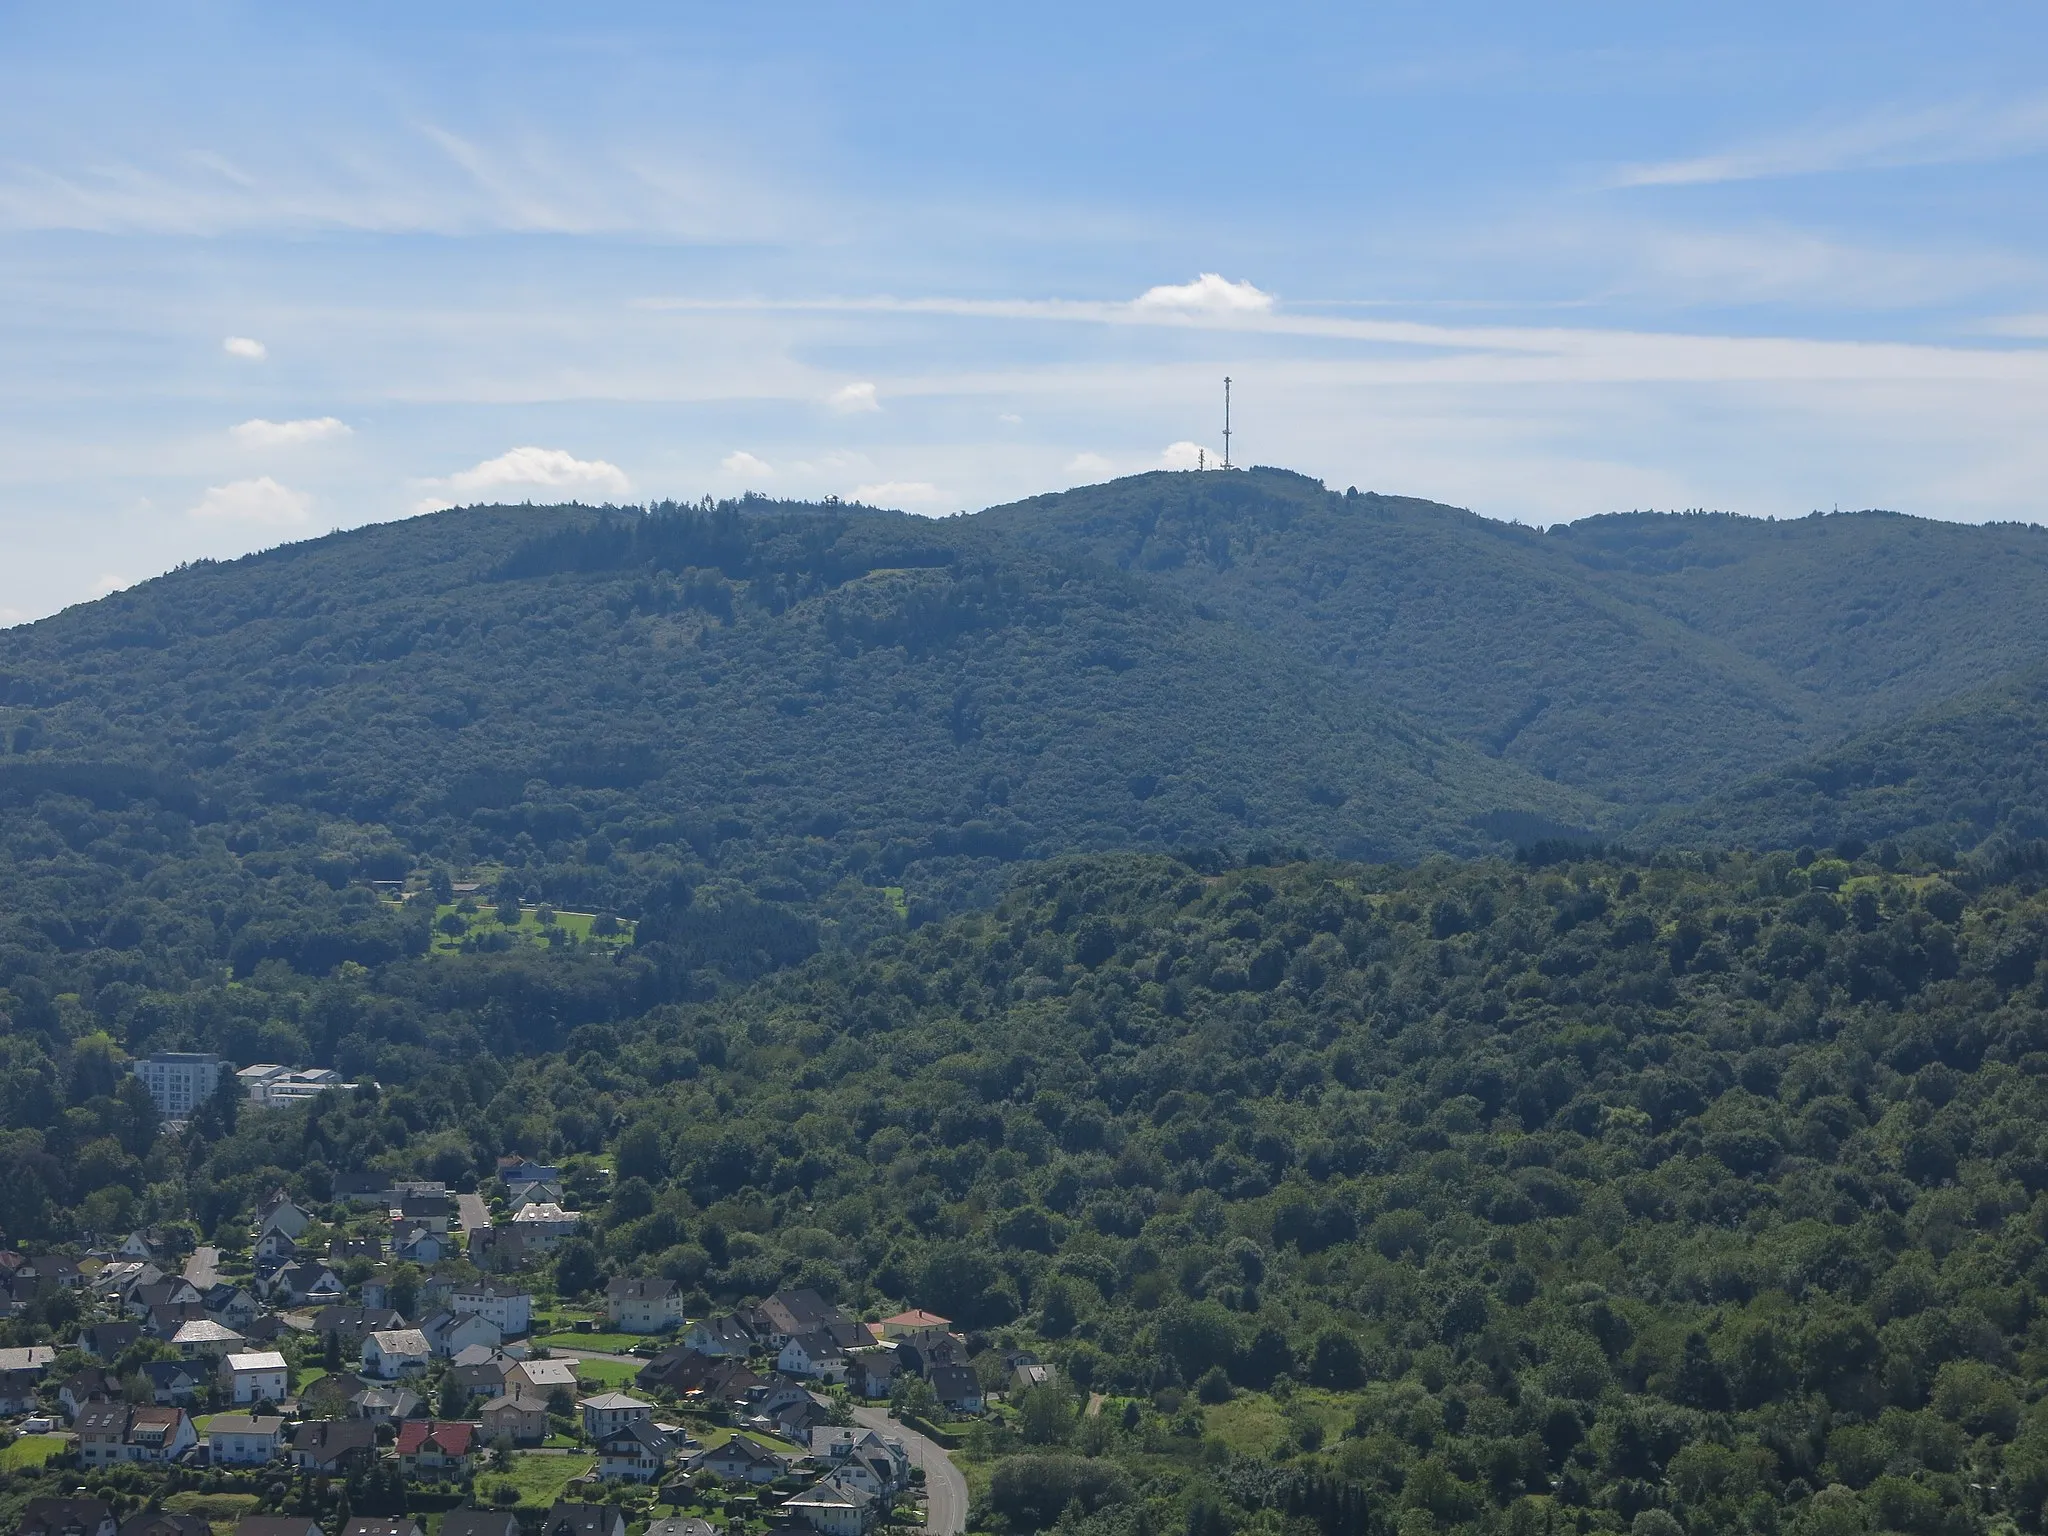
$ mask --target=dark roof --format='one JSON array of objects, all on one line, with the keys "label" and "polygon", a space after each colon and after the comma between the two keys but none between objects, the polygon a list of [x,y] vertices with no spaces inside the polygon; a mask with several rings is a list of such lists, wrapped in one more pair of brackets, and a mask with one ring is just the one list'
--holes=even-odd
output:
[{"label": "dark roof", "polygon": [[958,1398],[983,1395],[977,1375],[971,1368],[961,1365],[939,1365],[931,1368],[928,1376],[929,1384],[942,1401],[949,1397]]},{"label": "dark roof", "polygon": [[439,1536],[519,1536],[519,1524],[516,1516],[508,1510],[489,1510],[473,1508],[462,1508],[447,1512],[443,1517]]},{"label": "dark roof", "polygon": [[119,1525],[119,1536],[212,1536],[210,1523],[198,1516],[146,1510],[130,1517]]},{"label": "dark roof", "polygon": [[29,1501],[17,1529],[19,1536],[42,1532],[57,1536],[68,1530],[78,1530],[90,1534],[112,1520],[112,1510],[105,1501],[94,1498],[37,1498]]},{"label": "dark roof", "polygon": [[329,1457],[355,1450],[374,1450],[376,1443],[376,1428],[374,1424],[361,1420],[325,1420],[304,1422],[294,1431],[293,1450]]},{"label": "dark roof", "polygon": [[320,1526],[309,1517],[267,1516],[240,1516],[235,1529],[235,1536],[320,1536]]},{"label": "dark roof", "polygon": [[352,1519],[345,1528],[343,1536],[420,1536],[424,1528],[419,1523],[403,1516],[395,1518],[373,1517]]},{"label": "dark roof", "polygon": [[581,1503],[558,1502],[551,1509],[544,1527],[544,1536],[609,1536],[617,1529],[622,1518],[616,1507]]}]

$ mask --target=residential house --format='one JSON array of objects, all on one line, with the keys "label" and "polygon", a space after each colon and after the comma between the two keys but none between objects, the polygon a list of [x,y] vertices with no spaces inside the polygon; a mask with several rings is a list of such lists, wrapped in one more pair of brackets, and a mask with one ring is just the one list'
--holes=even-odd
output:
[{"label": "residential house", "polygon": [[76,1291],[84,1289],[86,1277],[78,1259],[59,1255],[42,1254],[26,1256],[26,1262],[16,1270],[16,1280],[32,1280],[39,1292],[55,1288]]},{"label": "residential house", "polygon": [[454,1200],[445,1193],[401,1195],[390,1209],[390,1217],[394,1227],[423,1227],[441,1237],[448,1235],[454,1213]]},{"label": "residential house", "polygon": [[1011,1379],[1013,1391],[1022,1392],[1035,1387],[1055,1385],[1059,1378],[1058,1368],[1054,1364],[1031,1361],[1019,1361],[1013,1366]]},{"label": "residential house", "polygon": [[423,1402],[419,1395],[402,1386],[371,1386],[360,1389],[346,1400],[350,1417],[373,1423],[393,1423],[409,1418]]},{"label": "residential house", "polygon": [[253,1251],[254,1259],[259,1263],[284,1263],[296,1258],[298,1250],[296,1239],[281,1228],[273,1227],[265,1231],[256,1241]]},{"label": "residential house", "polygon": [[425,1265],[438,1264],[452,1250],[450,1240],[424,1226],[410,1226],[393,1229],[392,1256],[396,1261]]},{"label": "residential house", "polygon": [[827,1332],[818,1331],[787,1338],[777,1357],[777,1368],[785,1374],[834,1383],[845,1380],[849,1370],[846,1352]]},{"label": "residential house", "polygon": [[90,1402],[114,1401],[122,1396],[119,1383],[105,1371],[94,1366],[77,1371],[58,1386],[57,1393],[59,1402],[67,1418],[75,1420],[79,1412]]},{"label": "residential house", "polygon": [[79,1461],[88,1468],[131,1462],[167,1463],[198,1443],[192,1422],[181,1407],[94,1402],[84,1406],[74,1423]]},{"label": "residential house", "polygon": [[376,1426],[365,1420],[319,1420],[300,1423],[292,1437],[292,1460],[298,1468],[311,1472],[329,1474],[344,1473],[355,1465],[366,1464],[376,1459],[378,1453]]},{"label": "residential house", "polygon": [[188,1322],[180,1326],[170,1341],[182,1358],[190,1360],[216,1360],[243,1347],[246,1342],[244,1336],[232,1329],[207,1318]]},{"label": "residential house", "polygon": [[887,1486],[899,1488],[908,1484],[912,1464],[903,1440],[859,1426],[820,1426],[811,1432],[808,1443],[813,1457],[836,1463],[858,1458],[877,1468]]},{"label": "residential house", "polygon": [[826,1480],[783,1501],[781,1511],[802,1521],[820,1536],[861,1536],[867,1527],[869,1503]]},{"label": "residential house", "polygon": [[364,1339],[361,1356],[363,1374],[389,1380],[416,1373],[423,1373],[428,1369],[432,1352],[425,1335],[418,1328],[374,1331]]},{"label": "residential house", "polygon": [[289,1394],[290,1371],[284,1356],[281,1352],[243,1352],[227,1354],[223,1359],[219,1373],[221,1383],[228,1390],[231,1401],[239,1405],[265,1400],[275,1403],[285,1402]]},{"label": "residential house", "polygon": [[941,1404],[956,1412],[979,1413],[984,1405],[983,1392],[974,1369],[964,1365],[938,1365],[927,1372],[927,1381]]},{"label": "residential house", "polygon": [[139,1324],[134,1322],[104,1322],[83,1327],[76,1342],[81,1351],[104,1361],[112,1361],[140,1340],[142,1331]]},{"label": "residential house", "polygon": [[149,1312],[144,1324],[144,1331],[152,1337],[165,1342],[173,1340],[180,1329],[190,1323],[212,1321],[199,1301],[189,1303],[159,1306]]},{"label": "residential house", "polygon": [[0,1414],[13,1415],[33,1412],[37,1402],[39,1379],[38,1373],[23,1371],[0,1371]]},{"label": "residential house", "polygon": [[637,1422],[652,1422],[653,1405],[624,1393],[612,1391],[597,1394],[578,1403],[585,1431],[594,1441],[627,1424]]},{"label": "residential house", "polygon": [[735,1313],[706,1319],[690,1324],[683,1337],[684,1348],[708,1356],[744,1357],[752,1353],[757,1344],[753,1335]]},{"label": "residential house", "polygon": [[236,1525],[233,1536],[322,1536],[321,1527],[308,1516],[241,1516]]},{"label": "residential house", "polygon": [[53,1346],[35,1345],[22,1347],[0,1348],[0,1372],[31,1372],[40,1378],[56,1360],[56,1350]]},{"label": "residential house", "polygon": [[647,1528],[646,1536],[719,1536],[708,1521],[694,1517],[670,1516],[652,1521]]},{"label": "residential house", "polygon": [[692,1472],[707,1471],[725,1481],[764,1485],[772,1482],[786,1471],[785,1459],[744,1435],[736,1435],[723,1445],[695,1456],[687,1465]]},{"label": "residential house", "polygon": [[478,1425],[472,1422],[407,1419],[398,1426],[395,1451],[409,1475],[445,1479],[462,1477],[470,1471],[478,1444]]},{"label": "residential house", "polygon": [[515,1214],[519,1211],[535,1205],[550,1204],[560,1205],[566,1197],[560,1183],[553,1181],[539,1181],[534,1183],[522,1185],[509,1192],[507,1202],[508,1209]]},{"label": "residential house", "polygon": [[471,1313],[491,1323],[506,1337],[526,1334],[531,1328],[532,1296],[525,1288],[484,1280],[460,1282],[452,1288],[448,1304],[454,1311]]},{"label": "residential house", "polygon": [[275,1230],[296,1241],[313,1223],[312,1215],[279,1190],[258,1208],[256,1224],[259,1235]]},{"label": "residential house", "polygon": [[494,1443],[501,1438],[508,1438],[516,1445],[537,1445],[549,1435],[546,1398],[525,1391],[500,1394],[485,1402],[479,1414],[485,1439]]},{"label": "residential house", "polygon": [[768,1416],[767,1427],[779,1437],[799,1443],[806,1441],[813,1428],[829,1423],[832,1410],[832,1400],[816,1394],[808,1394],[801,1400],[783,1405]]},{"label": "residential house", "polygon": [[118,1526],[111,1507],[102,1500],[95,1498],[60,1498],[38,1497],[28,1502],[16,1527],[16,1536],[117,1536]]},{"label": "residential house", "polygon": [[683,1322],[682,1289],[675,1281],[661,1277],[622,1277],[609,1282],[606,1295],[608,1318],[615,1329],[635,1333],[660,1333],[677,1327]]},{"label": "residential house", "polygon": [[[825,1301],[814,1289],[802,1288],[775,1292],[755,1310],[759,1321],[753,1331],[762,1337],[769,1348],[778,1350],[792,1337],[811,1333],[838,1324],[848,1323],[852,1320],[839,1308]],[[847,1339],[848,1343],[871,1341]]]},{"label": "residential house", "polygon": [[344,1200],[353,1204],[388,1209],[391,1191],[391,1182],[387,1176],[371,1173],[337,1174],[333,1181],[333,1192],[335,1200]]},{"label": "residential house", "polygon": [[381,1263],[385,1253],[385,1245],[382,1236],[373,1234],[365,1236],[350,1236],[338,1235],[330,1240],[327,1258],[334,1262],[343,1262],[350,1259],[360,1258]]},{"label": "residential house", "polygon": [[440,1526],[440,1536],[520,1536],[520,1528],[516,1514],[509,1510],[490,1510],[471,1508],[462,1508],[449,1511],[443,1515]]},{"label": "residential house", "polygon": [[524,1379],[527,1385],[545,1397],[558,1390],[574,1394],[580,1385],[575,1373],[575,1362],[569,1359],[521,1360],[515,1371],[508,1370],[506,1376],[507,1386],[514,1385],[514,1375]]},{"label": "residential house", "polygon": [[559,1502],[552,1506],[539,1536],[626,1536],[626,1522],[623,1514],[617,1506]]},{"label": "residential house", "polygon": [[173,1276],[131,1285],[125,1290],[125,1304],[132,1317],[139,1319],[148,1318],[160,1308],[189,1306],[200,1307],[203,1301],[202,1292],[181,1277]]},{"label": "residential house", "polygon": [[284,1420],[277,1416],[228,1412],[216,1414],[209,1420],[206,1433],[210,1465],[261,1465],[283,1456],[287,1443]]},{"label": "residential house", "polygon": [[372,1517],[352,1519],[344,1528],[340,1536],[425,1536],[424,1529],[418,1522],[404,1516],[394,1517]]},{"label": "residential house", "polygon": [[207,1316],[212,1320],[238,1330],[246,1330],[262,1312],[261,1304],[248,1289],[229,1282],[220,1282],[207,1291],[201,1300]]},{"label": "residential house", "polygon": [[207,1373],[200,1363],[153,1361],[141,1366],[141,1374],[148,1381],[154,1402],[159,1405],[191,1405],[204,1387]]},{"label": "residential house", "polygon": [[596,1438],[599,1476],[608,1481],[657,1482],[675,1447],[674,1440],[646,1419],[627,1423]]},{"label": "residential house", "polygon": [[146,1508],[124,1520],[119,1527],[119,1536],[212,1536],[211,1527],[208,1521],[196,1515],[171,1513],[158,1509]]},{"label": "residential house", "polygon": [[499,1160],[498,1177],[510,1191],[538,1182],[559,1182],[561,1175],[559,1167],[543,1165],[524,1158],[506,1157]]},{"label": "residential house", "polygon": [[902,1367],[901,1355],[894,1345],[885,1344],[846,1352],[848,1385],[860,1396],[871,1399],[891,1396]]},{"label": "residential house", "polygon": [[362,1340],[370,1333],[404,1328],[407,1322],[401,1314],[386,1307],[330,1305],[315,1313],[313,1331],[322,1341],[333,1336],[337,1341],[338,1347],[345,1351],[359,1351]]},{"label": "residential house", "polygon": [[443,1310],[424,1320],[420,1326],[434,1355],[443,1358],[452,1358],[467,1348],[478,1346],[495,1349],[503,1343],[503,1334],[497,1326],[472,1313],[459,1314]]},{"label": "residential house", "polygon": [[[548,1202],[528,1206],[518,1211],[508,1225],[513,1231],[525,1234],[524,1241],[529,1252],[547,1252],[561,1239],[574,1234],[580,1225],[580,1212],[565,1210],[557,1204]],[[502,1229],[493,1227],[494,1232]]]},{"label": "residential house", "polygon": [[268,1279],[267,1288],[271,1300],[294,1306],[319,1305],[340,1302],[346,1288],[332,1268],[320,1261],[305,1261],[285,1266]]},{"label": "residential house", "polygon": [[506,1389],[507,1376],[517,1362],[502,1353],[478,1347],[463,1350],[453,1359],[447,1376],[465,1391],[492,1397]]},{"label": "residential house", "polygon": [[943,1336],[951,1331],[951,1320],[922,1309],[912,1309],[883,1320],[880,1324],[881,1336],[884,1341],[903,1340],[922,1342],[933,1336]]}]

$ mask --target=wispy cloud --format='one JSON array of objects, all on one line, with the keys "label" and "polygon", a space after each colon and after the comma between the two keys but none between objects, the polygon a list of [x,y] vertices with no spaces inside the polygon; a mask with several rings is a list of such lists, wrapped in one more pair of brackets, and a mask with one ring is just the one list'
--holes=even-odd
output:
[{"label": "wispy cloud", "polygon": [[936,485],[922,481],[887,481],[856,486],[851,494],[851,500],[872,506],[928,509],[944,503],[947,499]]},{"label": "wispy cloud", "polygon": [[350,436],[353,430],[339,418],[329,417],[273,421],[257,418],[242,422],[230,428],[230,434],[238,443],[250,448],[270,448],[287,447]]},{"label": "wispy cloud", "polygon": [[1065,466],[1066,474],[1082,482],[1095,482],[1112,477],[1116,471],[1112,461],[1102,455],[1092,452],[1082,452],[1074,456]]},{"label": "wispy cloud", "polygon": [[91,589],[95,597],[104,597],[134,584],[132,578],[114,573],[104,573],[92,583]]},{"label": "wispy cloud", "polygon": [[267,358],[267,348],[263,342],[252,338],[237,336],[231,336],[223,339],[222,349],[227,355],[249,361],[261,361]]},{"label": "wispy cloud", "polygon": [[512,491],[539,492],[579,500],[588,495],[619,499],[630,493],[630,481],[622,469],[604,460],[580,460],[567,451],[528,445],[516,448],[451,475],[422,482],[435,491],[417,503],[417,510],[428,511],[448,507],[465,498],[476,499]]},{"label": "wispy cloud", "polygon": [[1701,185],[1762,179],[2000,159],[2048,150],[2048,98],[1993,106],[1972,102],[1894,111],[1833,124],[1817,124],[1795,132],[1696,156],[1630,165],[1617,172],[1608,184],[1621,188]]},{"label": "wispy cloud", "polygon": [[847,384],[828,395],[827,404],[833,411],[843,414],[857,414],[877,412],[882,409],[875,382],[861,381]]},{"label": "wispy cloud", "polygon": [[306,522],[313,502],[310,495],[282,484],[268,475],[208,488],[198,503],[188,510],[193,519],[204,522],[279,527],[300,525]]}]

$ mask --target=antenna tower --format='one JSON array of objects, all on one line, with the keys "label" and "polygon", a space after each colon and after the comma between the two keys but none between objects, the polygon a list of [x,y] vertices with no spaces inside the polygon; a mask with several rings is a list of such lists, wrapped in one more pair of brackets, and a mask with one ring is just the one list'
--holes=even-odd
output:
[{"label": "antenna tower", "polygon": [[1224,379],[1224,422],[1222,434],[1224,448],[1223,467],[1226,471],[1231,468],[1230,447],[1231,430],[1230,423],[1230,405],[1231,379],[1228,375]]}]

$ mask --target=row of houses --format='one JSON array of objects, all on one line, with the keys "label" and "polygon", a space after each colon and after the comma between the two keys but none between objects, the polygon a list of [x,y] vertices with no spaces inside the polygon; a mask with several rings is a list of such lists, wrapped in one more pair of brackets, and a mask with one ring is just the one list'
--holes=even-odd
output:
[{"label": "row of houses", "polygon": [[[28,1501],[13,1536],[213,1536],[213,1528],[201,1517],[148,1508],[123,1520],[101,1498],[39,1498]],[[549,1511],[541,1536],[626,1536],[626,1519],[618,1508],[599,1504],[559,1502]],[[519,1517],[511,1510],[458,1508],[440,1517],[439,1536],[523,1536]],[[233,1536],[324,1536],[321,1525],[309,1516],[247,1516],[234,1523]],[[346,1522],[338,1536],[426,1536],[423,1524],[407,1516],[357,1518]],[[647,1536],[714,1536],[707,1522],[675,1519],[654,1522]]]}]

